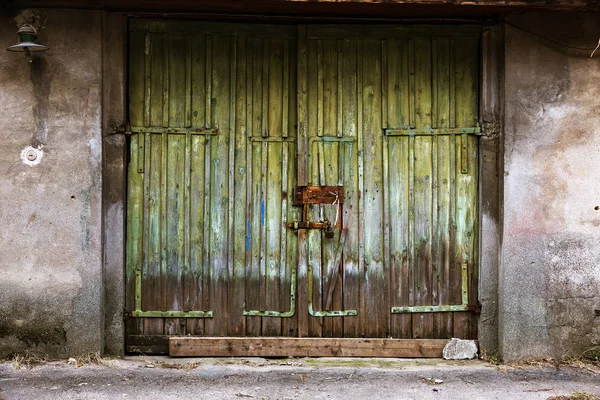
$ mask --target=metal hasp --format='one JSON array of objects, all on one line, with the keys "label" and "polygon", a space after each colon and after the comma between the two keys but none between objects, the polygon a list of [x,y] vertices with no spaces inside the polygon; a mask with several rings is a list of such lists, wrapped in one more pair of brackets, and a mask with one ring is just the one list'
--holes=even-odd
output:
[{"label": "metal hasp", "polygon": [[468,263],[462,263],[461,268],[462,287],[461,288],[461,305],[442,305],[420,306],[391,307],[391,314],[412,313],[441,312],[470,311],[480,312],[480,306],[473,306],[468,304],[469,300],[468,295]]},{"label": "metal hasp", "polygon": [[290,301],[290,307],[289,311],[284,312],[274,311],[250,310],[243,310],[243,315],[246,316],[277,317],[282,318],[287,318],[291,317],[295,314],[296,308],[296,300],[297,276],[296,269],[293,269],[291,278]]},{"label": "metal hasp", "polygon": [[335,205],[344,203],[344,186],[295,186],[294,193],[293,204],[299,206],[309,204],[330,204]]},{"label": "metal hasp", "polygon": [[320,221],[308,221],[307,215],[308,211],[307,205],[314,204],[328,204],[341,206],[344,201],[344,186],[296,186],[294,189],[293,204],[297,206],[303,206],[302,221],[293,221],[287,223],[287,227],[296,231],[299,229],[324,229],[326,238],[334,238],[333,225],[328,220]]}]

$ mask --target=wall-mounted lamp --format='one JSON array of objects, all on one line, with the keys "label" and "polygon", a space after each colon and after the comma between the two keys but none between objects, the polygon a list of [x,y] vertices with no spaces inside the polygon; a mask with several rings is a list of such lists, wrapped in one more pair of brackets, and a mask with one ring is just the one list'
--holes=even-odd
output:
[{"label": "wall-mounted lamp", "polygon": [[18,31],[19,39],[18,43],[14,45],[7,48],[8,51],[17,52],[24,52],[27,57],[29,57],[30,62],[32,63],[31,52],[39,52],[48,50],[47,46],[40,44],[34,42],[37,38],[37,32],[33,25],[25,24],[20,27]]}]

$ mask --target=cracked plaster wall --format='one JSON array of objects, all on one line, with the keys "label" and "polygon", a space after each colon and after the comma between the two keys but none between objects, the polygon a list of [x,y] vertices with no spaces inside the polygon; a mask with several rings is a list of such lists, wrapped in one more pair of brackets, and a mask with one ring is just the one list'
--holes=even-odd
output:
[{"label": "cracked plaster wall", "polygon": [[[506,26],[506,40],[504,196],[504,228],[500,278],[500,346],[503,357],[508,360],[544,357],[578,356],[584,351],[600,343],[600,317],[595,317],[595,310],[600,309],[600,210],[595,209],[600,203],[600,64],[600,57],[589,59],[590,51],[577,51],[553,44],[510,26]],[[561,13],[550,14],[528,14],[508,18],[509,22],[577,46],[595,46],[600,36],[600,15],[590,13]]]},{"label": "cracked plaster wall", "polygon": [[[17,25],[12,17],[0,14],[0,154],[0,295],[0,357],[27,349],[57,356],[69,356],[102,350],[102,326],[101,191],[101,41],[102,14],[92,11],[40,10],[34,13],[39,17],[39,40],[51,48],[47,53],[36,55],[30,64],[22,54],[5,52],[5,48],[16,42]],[[38,149],[44,156],[29,164],[21,156],[23,149]]]}]

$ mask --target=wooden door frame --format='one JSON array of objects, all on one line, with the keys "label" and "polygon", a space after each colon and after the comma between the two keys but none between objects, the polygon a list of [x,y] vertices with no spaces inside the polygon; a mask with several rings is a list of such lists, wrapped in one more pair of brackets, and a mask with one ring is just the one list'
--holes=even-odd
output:
[{"label": "wooden door frame", "polygon": [[[128,18],[138,15],[118,12],[106,12],[103,17],[102,48],[103,92],[102,113],[103,151],[102,184],[102,221],[104,312],[104,352],[108,354],[121,355],[125,353],[125,332],[123,319],[125,306],[125,258],[128,140],[121,130],[127,120],[127,82]],[[483,28],[481,40],[480,71],[480,117],[483,133],[480,143],[479,228],[479,297],[482,303],[482,311],[479,322],[478,335],[481,348],[488,353],[495,353],[498,349],[498,313],[499,257],[501,246],[502,220],[503,135],[504,35],[504,26],[499,24]],[[299,139],[303,129],[299,126]]]}]

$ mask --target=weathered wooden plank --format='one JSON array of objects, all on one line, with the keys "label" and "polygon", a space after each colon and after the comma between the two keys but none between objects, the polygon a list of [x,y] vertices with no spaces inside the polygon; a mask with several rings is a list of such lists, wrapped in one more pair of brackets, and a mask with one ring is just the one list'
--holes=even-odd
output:
[{"label": "weathered wooden plank", "polygon": [[[127,310],[135,310],[136,274],[136,269],[143,269],[143,246],[144,226],[143,222],[144,208],[144,174],[138,172],[138,165],[144,161],[144,152],[139,150],[144,150],[144,135],[138,134],[131,137],[127,189],[128,196],[127,207],[126,260],[125,305]],[[135,33],[131,32],[130,37],[130,42],[134,47],[130,53],[129,62],[131,66],[129,80],[130,84],[129,89],[129,118],[132,123],[143,123],[144,99],[145,61],[144,50],[145,34],[141,32]],[[126,332],[135,334],[143,332],[142,320],[137,319],[128,319],[125,323]],[[144,73],[133,73],[133,71],[144,71]]]},{"label": "weathered wooden plank", "polygon": [[259,338],[247,338],[231,337],[227,338],[207,337],[169,337],[169,355],[173,357],[215,356],[220,357],[240,357],[244,356],[273,357],[291,356],[296,357],[399,357],[422,358],[441,358],[443,348],[449,341],[445,339],[425,339],[421,340],[399,339],[373,339],[351,338],[334,339],[326,338],[287,338],[281,337]]},{"label": "weathered wooden plank", "polygon": [[[324,311],[333,311],[342,309],[342,301],[341,297],[342,291],[340,275],[341,271],[342,255],[338,247],[346,245],[341,241],[341,236],[343,224],[341,212],[343,205],[337,204],[331,205],[321,205],[324,220],[330,221],[333,226],[333,233],[335,235],[331,238],[324,237],[322,250],[323,264],[322,278],[323,282],[323,296],[322,303]],[[341,185],[339,168],[341,168],[340,152],[344,145],[339,143],[331,142],[323,145],[323,161],[325,165],[324,185]],[[338,317],[324,317],[323,337],[340,337],[342,334],[342,318]],[[335,118],[335,113],[330,115]]]},{"label": "weathered wooden plank", "polygon": [[[189,212],[190,220],[190,270],[186,282],[189,298],[189,310],[208,310],[208,306],[206,288],[207,284],[205,255],[204,251],[205,227],[204,211],[205,207],[205,159],[206,149],[204,137],[192,136],[190,152],[190,208]],[[204,319],[187,319],[186,326],[186,334],[201,335],[204,331]]]},{"label": "weathered wooden plank", "polygon": [[214,116],[213,124],[220,132],[211,142],[211,157],[213,166],[211,172],[210,187],[211,196],[209,220],[210,251],[210,293],[209,302],[210,308],[218,318],[211,318],[206,321],[207,334],[214,335],[226,335],[228,327],[227,317],[229,312],[227,305],[229,280],[228,267],[228,207],[229,187],[227,183],[229,176],[229,113],[230,79],[231,43],[229,38],[219,37],[212,37],[212,65],[211,78],[212,82],[211,111]]},{"label": "weathered wooden plank", "polygon": [[[432,301],[432,263],[431,256],[432,234],[432,176],[433,172],[432,157],[432,138],[425,136],[419,136],[414,139],[414,239],[415,302],[416,305],[430,305]],[[421,128],[431,126],[432,102],[431,86],[432,82],[431,47],[431,40],[415,40],[415,126]],[[431,338],[433,333],[433,315],[425,313],[413,314],[413,338]]]},{"label": "weathered wooden plank", "polygon": [[[299,25],[297,29],[298,34],[297,51],[297,117],[298,121],[297,128],[297,185],[308,185],[308,166],[307,162],[308,146],[308,44],[306,38],[306,31],[307,27],[303,25]],[[306,337],[309,333],[309,320],[307,304],[305,300],[307,297],[307,255],[308,251],[307,246],[307,237],[306,230],[299,230],[297,234],[298,273],[297,306],[297,335],[300,337]]]},{"label": "weathered wooden plank", "polygon": [[[341,218],[343,225],[347,230],[345,245],[343,250],[342,301],[343,307],[347,309],[360,310],[360,278],[361,280],[359,257],[359,220],[358,215],[360,196],[358,181],[358,146],[355,141],[342,146],[343,163],[341,162],[342,183],[345,189],[343,211]],[[338,77],[338,89],[341,81],[341,92],[338,100],[341,104],[341,136],[356,138],[358,130],[357,125],[358,115],[357,106],[357,41],[341,40],[342,49],[339,54],[341,58],[340,67],[341,73]],[[350,318],[343,318],[343,332],[345,337],[360,337],[359,316]]]},{"label": "weathered wooden plank", "polygon": [[[389,246],[390,300],[391,306],[399,305],[408,305],[408,242],[408,222],[409,192],[408,188],[409,168],[408,147],[409,138],[395,138],[387,137],[388,164],[385,172],[388,176],[388,181],[386,187],[387,204],[389,208]],[[387,61],[388,80],[387,89],[387,109],[388,127],[397,127],[406,125],[408,103],[408,47],[406,41],[396,40],[388,40]],[[412,338],[411,315],[393,314],[390,321],[390,336],[396,338]]]},{"label": "weathered wooden plank", "polygon": [[[266,169],[267,173],[265,199],[265,264],[265,295],[264,310],[285,311],[289,308],[289,304],[283,304],[282,299],[286,291],[284,281],[285,277],[281,275],[281,248],[282,230],[285,229],[282,219],[282,179],[284,170],[283,159],[283,148],[288,146],[282,142],[272,142],[267,145]],[[263,336],[281,336],[281,318],[263,317]],[[278,128],[278,136],[281,136],[281,132]],[[289,286],[287,292],[289,293]]]},{"label": "weathered wooden plank", "polygon": [[[453,201],[450,188],[451,174],[450,161],[453,155],[449,136],[443,135],[434,139],[437,147],[436,188],[437,192],[435,196],[437,204],[436,222],[434,232],[434,254],[433,261],[436,271],[434,278],[435,285],[433,303],[442,305],[453,304],[450,295],[450,278],[449,270],[451,261],[450,256],[450,202]],[[450,41],[446,39],[436,39],[434,71],[436,78],[433,86],[435,101],[435,116],[434,120],[436,128],[448,128],[450,120]],[[434,315],[434,338],[447,338],[452,337],[452,313],[439,313]]]},{"label": "weathered wooden plank", "polygon": [[[309,139],[314,137],[323,135],[323,73],[322,66],[323,60],[322,45],[319,41],[313,40],[307,42],[307,67],[308,71],[307,82],[307,103],[308,131],[307,135]],[[322,283],[321,232],[317,230],[307,230],[307,274],[312,274],[312,302],[314,310],[322,310]],[[313,142],[308,148],[305,156],[308,160],[308,184],[317,186],[321,184],[320,172],[321,168],[320,158],[321,156],[318,142]],[[323,318],[310,316],[308,320],[308,335],[312,337],[322,337]],[[322,215],[320,205],[308,205],[308,219],[314,221],[322,221]],[[305,301],[309,301],[308,294]]]},{"label": "weathered wooden plank", "polygon": [[359,306],[358,310],[359,322],[359,335],[364,337],[366,334],[366,327],[367,315],[365,289],[365,277],[366,273],[365,256],[365,205],[364,176],[365,157],[364,152],[364,137],[363,114],[364,109],[363,86],[364,58],[363,43],[360,39],[356,41],[356,62],[357,68],[356,75],[357,83],[356,87],[357,91],[356,95],[357,99],[356,103],[357,111],[356,119],[357,131],[357,146],[358,158],[357,162],[358,188],[358,243],[359,297]]},{"label": "weathered wooden plank", "polygon": [[[284,142],[272,142],[264,144],[267,149],[264,161],[266,165],[265,200],[265,296],[264,310],[275,311],[286,311],[289,307],[289,301],[286,305],[282,300],[290,290],[285,288],[285,276],[281,275],[282,263],[282,232],[284,225],[282,218],[282,209],[283,201],[282,192],[283,176],[285,171],[284,158],[284,147],[288,148]],[[268,107],[267,114],[263,116],[268,127],[269,137],[278,138],[283,136],[282,122],[283,116],[281,105],[283,101],[283,40],[279,38],[271,38],[264,58],[264,64],[268,66],[268,75],[264,77],[268,91],[267,103]],[[281,336],[281,318],[263,317],[263,335],[272,336]],[[285,163],[288,161],[286,156]]]},{"label": "weathered wooden plank", "polygon": [[[186,208],[190,206],[186,199],[186,164],[187,158],[186,135],[167,135],[167,166],[165,171],[166,177],[166,187],[167,205],[165,226],[167,234],[166,295],[166,310],[184,310],[184,285],[186,270],[185,244],[186,240],[185,232]],[[169,83],[168,110],[168,126],[182,127],[186,126],[187,72],[187,37],[182,34],[168,36],[168,79]],[[165,321],[165,334],[184,334],[186,324],[184,319],[168,318]]]},{"label": "weathered wooden plank", "polygon": [[383,238],[383,165],[382,161],[383,141],[381,118],[382,97],[381,82],[382,61],[381,56],[381,42],[377,40],[364,40],[362,44],[363,48],[363,69],[362,81],[364,165],[364,179],[362,196],[364,196],[364,237],[365,291],[366,307],[363,312],[366,314],[365,329],[368,337],[388,337],[389,299],[387,288],[388,279],[384,263]]},{"label": "weathered wooden plank", "polygon": [[[382,201],[383,205],[382,209],[383,235],[383,257],[384,273],[387,283],[386,288],[387,302],[386,306],[391,308],[391,287],[393,283],[390,278],[390,224],[396,222],[390,220],[389,187],[390,180],[389,177],[389,150],[388,141],[382,137]],[[388,58],[388,45],[389,41],[386,39],[381,40],[381,75],[381,126],[384,128],[389,126],[388,113],[388,103],[389,99],[388,86],[390,82]],[[386,331],[386,337],[391,338],[391,323],[392,317],[389,312],[385,314],[387,315]]]},{"label": "weathered wooden plank", "polygon": [[[181,135],[173,135],[168,138],[167,149],[168,166],[165,172],[167,183],[166,189],[167,195],[166,226],[167,235],[166,250],[167,254],[166,275],[166,295],[167,299],[166,310],[184,310],[183,291],[184,276],[186,272],[184,249],[186,240],[185,233],[185,210],[187,206],[185,199],[185,180],[186,137]],[[165,323],[165,334],[183,334],[182,324],[185,327],[185,320],[166,318]]]},{"label": "weathered wooden plank", "polygon": [[[162,254],[161,215],[163,204],[162,190],[163,168],[162,158],[165,151],[163,144],[163,135],[152,135],[146,134],[145,143],[146,153],[145,151],[144,214],[145,236],[144,244],[146,257],[144,257],[144,270],[142,276],[142,310],[163,310],[163,291]],[[163,334],[163,319],[144,319],[144,334]]]},{"label": "weathered wooden plank", "polygon": [[[476,267],[475,240],[477,236],[477,203],[476,199],[478,183],[477,142],[477,138],[464,135],[456,142],[456,209],[455,264],[467,263],[469,276],[469,300],[473,301],[477,298],[476,291],[477,285],[473,283],[473,277]],[[474,126],[477,122],[478,96],[478,40],[465,40],[457,44],[456,51],[456,123],[465,126]],[[454,337],[469,338],[476,337],[476,316],[471,313],[454,313]],[[465,173],[464,164],[467,168]],[[462,150],[464,145],[466,151]],[[463,160],[466,155],[467,160]]]},{"label": "weathered wooden plank", "polygon": [[[281,202],[287,201],[287,207],[282,208],[282,214],[286,221],[300,220],[301,208],[291,206],[291,197],[297,178],[296,158],[296,148],[294,144],[286,142],[287,150],[286,154],[288,159],[285,168],[285,177],[282,185],[286,193]],[[287,290],[291,284],[293,270],[298,272],[299,265],[298,250],[298,235],[289,230],[284,230],[282,240],[283,244],[282,257],[285,270],[279,274],[284,277],[284,283],[281,290]],[[282,322],[282,334],[285,336],[298,336],[298,321],[300,317],[298,309],[298,305],[299,290],[297,285],[296,296],[296,314],[290,318],[284,318]],[[290,304],[289,300],[290,294],[289,290],[282,298],[282,304],[285,303],[286,311]]]},{"label": "weathered wooden plank", "polygon": [[229,201],[233,204],[233,210],[232,255],[232,272],[231,298],[228,305],[232,310],[230,317],[230,334],[239,336],[246,334],[246,319],[240,311],[244,309],[246,293],[246,267],[247,255],[250,251],[247,223],[247,141],[247,128],[248,124],[247,115],[247,92],[246,83],[248,78],[247,74],[248,62],[248,40],[244,38],[238,38],[236,48],[235,89],[235,113],[233,138],[235,138],[234,154],[230,162],[234,162],[233,175],[233,190],[234,196],[230,195]]},{"label": "weathered wooden plank", "polygon": [[[338,137],[343,133],[338,130],[339,110],[338,103],[341,102],[338,82],[342,77],[338,75],[339,69],[339,53],[336,38],[319,41],[318,55],[319,61],[318,65],[320,78],[319,82],[322,99],[317,106],[322,107],[320,124],[322,129],[321,134],[330,137]],[[340,266],[341,261],[336,260],[336,256],[340,242],[340,236],[342,225],[341,217],[338,212],[340,204],[319,206],[323,220],[330,221],[333,225],[334,238],[322,237],[322,296],[321,300],[322,310],[327,311],[342,310],[341,291],[342,279],[338,279],[341,271]],[[333,142],[319,143],[319,177],[320,185],[341,185],[340,176],[340,144]],[[323,322],[323,337],[338,337],[342,335],[342,317],[324,317]]]},{"label": "weathered wooden plank", "polygon": [[[247,212],[246,219],[247,231],[246,246],[248,247],[246,255],[246,288],[245,309],[260,309],[259,287],[260,283],[260,217],[261,181],[260,177],[261,143],[255,142],[247,145],[247,155],[248,171],[246,208]],[[261,128],[260,119],[255,116],[255,104],[260,98],[260,82],[254,85],[255,80],[261,79],[260,75],[256,76],[260,71],[260,56],[259,41],[249,38],[247,43],[246,88],[246,120],[248,132],[246,137],[260,136]],[[249,316],[246,319],[246,334],[250,336],[259,336],[261,329],[261,317]],[[256,105],[256,109],[260,110],[260,106]]]}]

